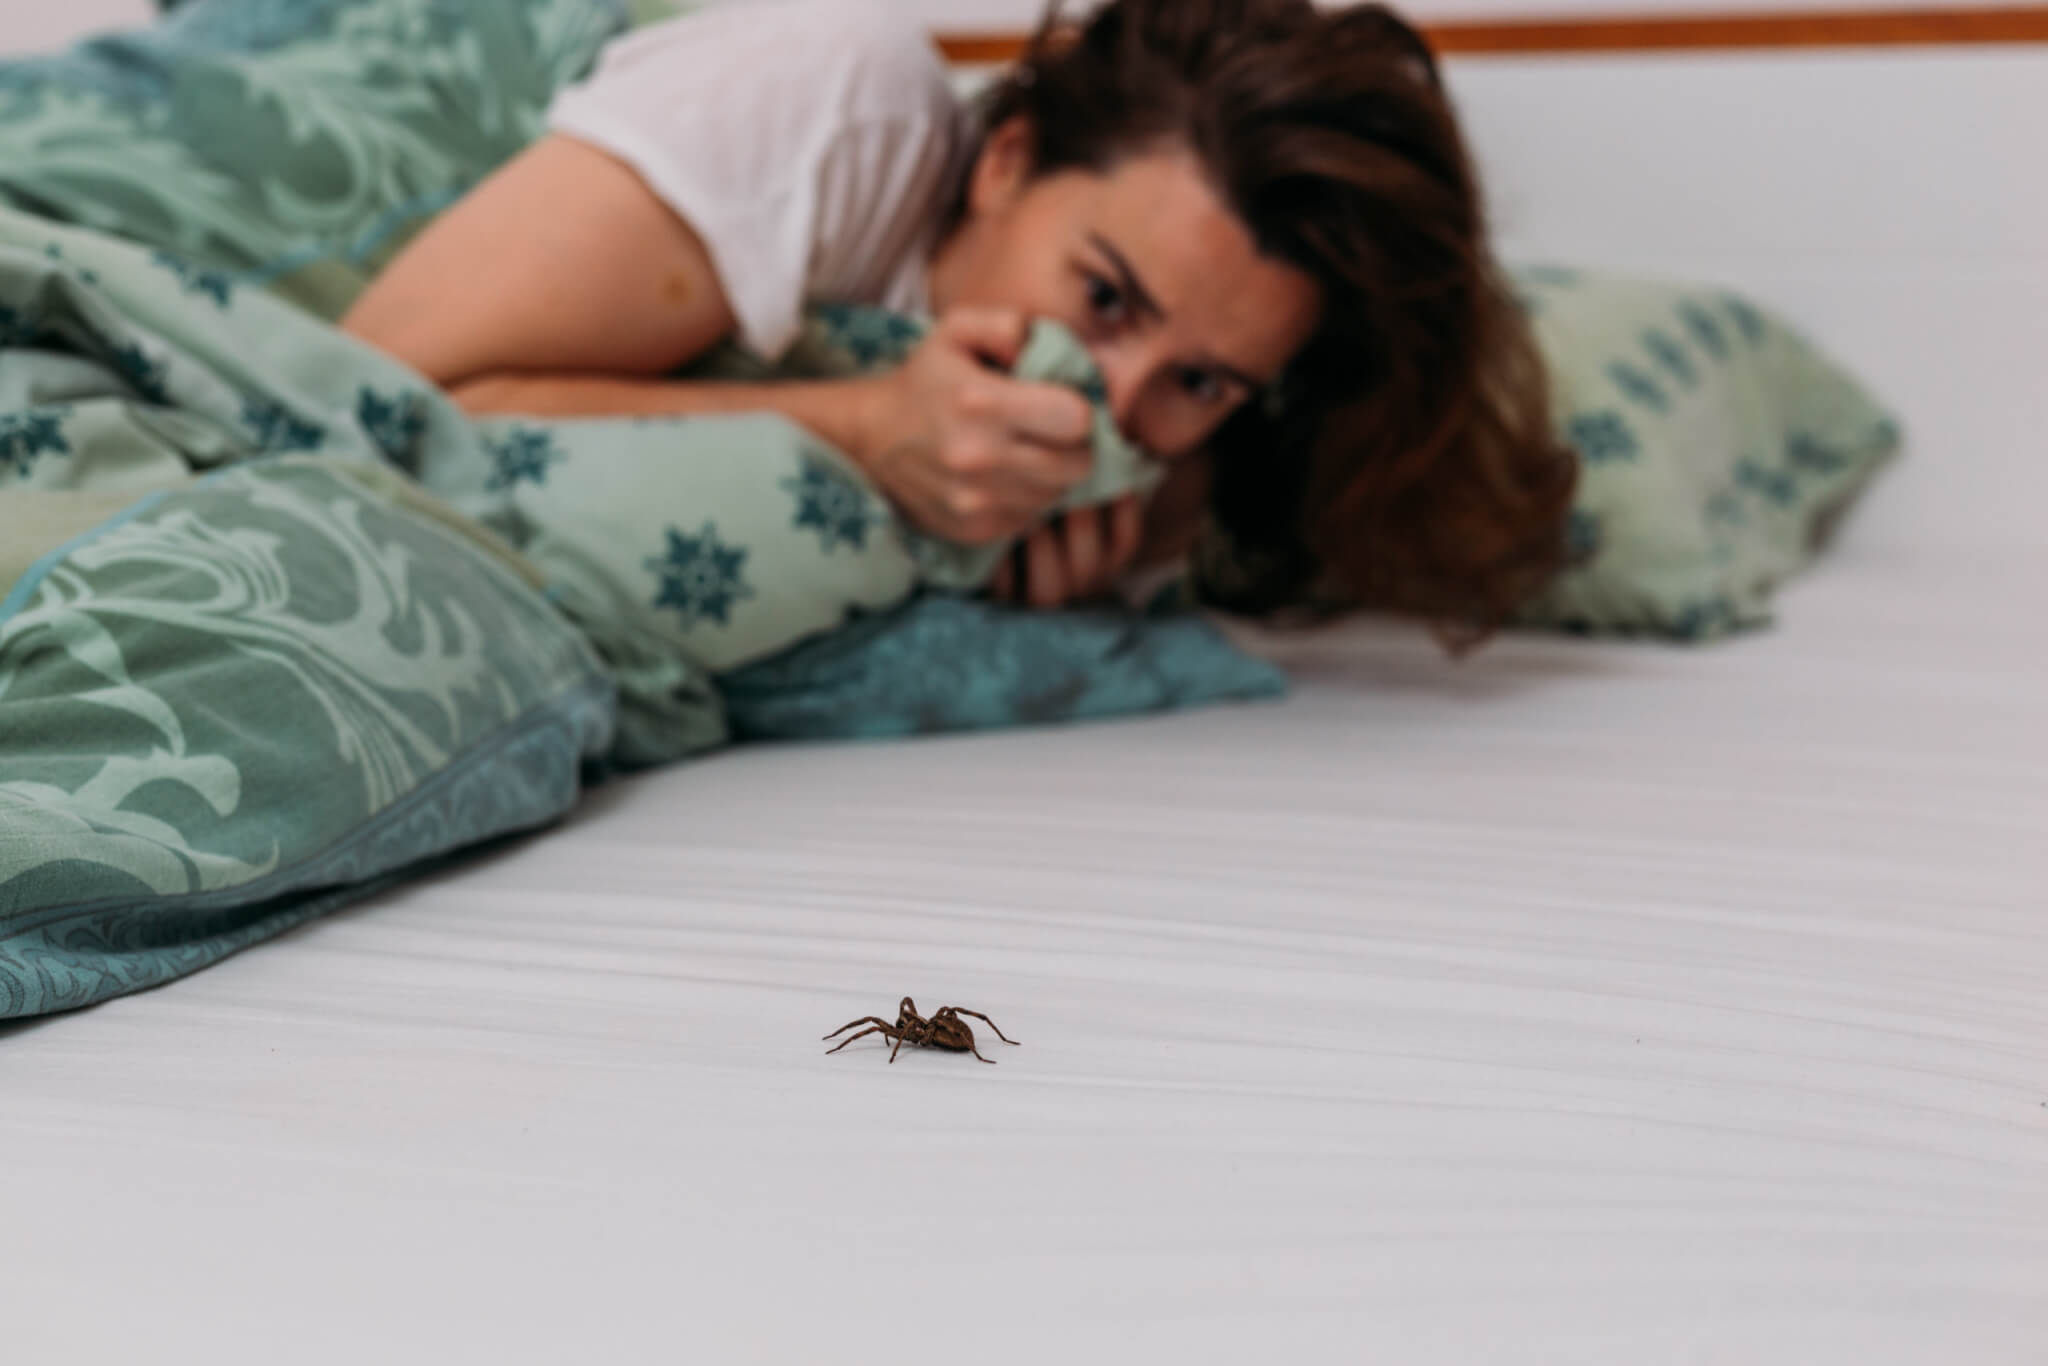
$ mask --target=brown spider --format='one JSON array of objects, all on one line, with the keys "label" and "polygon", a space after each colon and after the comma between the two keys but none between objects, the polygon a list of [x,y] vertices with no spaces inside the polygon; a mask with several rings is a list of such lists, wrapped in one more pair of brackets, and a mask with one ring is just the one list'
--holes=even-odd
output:
[{"label": "brown spider", "polygon": [[970,1051],[981,1061],[993,1063],[978,1053],[970,1027],[958,1017],[966,1015],[981,1019],[991,1027],[1004,1042],[1016,1045],[1017,1041],[1007,1039],[988,1017],[982,1013],[953,1006],[940,1007],[929,1020],[919,1016],[912,999],[906,996],[900,1004],[898,1020],[892,1025],[874,1016],[857,1019],[822,1037],[827,1039],[863,1023],[871,1026],[826,1052],[833,1053],[867,1034],[879,1032],[897,1040],[888,1057],[891,1064],[904,1043],[953,1051]]}]

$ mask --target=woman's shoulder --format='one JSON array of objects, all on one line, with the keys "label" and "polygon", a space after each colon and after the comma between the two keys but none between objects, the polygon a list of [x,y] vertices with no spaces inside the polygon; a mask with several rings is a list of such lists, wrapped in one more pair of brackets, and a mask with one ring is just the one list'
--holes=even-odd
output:
[{"label": "woman's shoulder", "polygon": [[952,94],[944,62],[922,26],[889,0],[757,0],[753,3],[716,5],[671,18],[636,32],[608,47],[594,75],[594,84],[656,69],[674,78],[693,68],[716,67],[727,80],[751,80],[764,88],[828,100],[846,114],[880,116],[927,113]]}]

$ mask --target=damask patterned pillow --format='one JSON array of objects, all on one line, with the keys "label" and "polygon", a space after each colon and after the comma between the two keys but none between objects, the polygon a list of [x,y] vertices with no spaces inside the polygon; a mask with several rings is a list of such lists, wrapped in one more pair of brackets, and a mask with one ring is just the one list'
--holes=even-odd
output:
[{"label": "damask patterned pillow", "polygon": [[1901,427],[1851,375],[1771,312],[1724,288],[1551,267],[1526,267],[1513,273],[1550,371],[1560,435],[1580,453],[1582,474],[1569,529],[1584,562],[1564,574],[1521,613],[1523,623],[1590,633],[1643,633],[1696,641],[1768,622],[1774,590],[1812,558],[1839,515],[1900,447]]},{"label": "damask patterned pillow", "polygon": [[303,454],[256,461],[155,494],[47,556],[0,601],[0,1020],[78,1007],[171,980],[379,888],[429,858],[560,817],[577,798],[582,765],[609,749],[614,685],[589,645],[547,606],[515,560],[470,533],[392,470]]},{"label": "damask patterned pillow", "polygon": [[61,55],[0,61],[0,202],[144,241],[203,268],[267,284],[324,316],[338,316],[369,276],[435,213],[538,136],[553,91],[587,71],[605,41],[628,23],[627,0],[184,0],[152,28],[91,39]]}]

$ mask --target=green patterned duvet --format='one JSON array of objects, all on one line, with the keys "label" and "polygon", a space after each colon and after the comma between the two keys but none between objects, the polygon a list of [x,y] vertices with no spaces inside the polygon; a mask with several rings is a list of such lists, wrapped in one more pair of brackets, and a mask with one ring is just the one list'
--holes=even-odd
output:
[{"label": "green patterned duvet", "polygon": [[0,200],[54,219],[129,235],[211,269],[266,283],[325,316],[337,316],[368,277],[435,213],[538,136],[553,92],[587,71],[606,40],[625,29],[629,7],[620,0],[190,0],[153,27],[98,37],[69,52],[0,61]]},{"label": "green patterned duvet", "polygon": [[[0,1014],[0,1019],[81,1005],[172,978],[304,919],[428,857],[557,818],[575,798],[583,766],[613,747],[616,682],[591,644],[538,592],[539,576],[496,537],[432,497],[398,470],[397,456],[453,458],[485,441],[405,372],[279,303],[135,246],[0,211]],[[699,742],[723,733],[707,688],[700,688]]]},{"label": "green patterned duvet", "polygon": [[181,975],[365,891],[426,857],[558,817],[576,797],[581,761],[604,752],[612,730],[611,684],[586,643],[549,610],[511,566],[389,494],[375,470],[289,456],[239,467],[145,499],[128,515],[58,552],[0,608],[0,1018],[80,1005]]},{"label": "green patterned duvet", "polygon": [[[437,855],[556,818],[573,802],[585,765],[640,766],[698,754],[732,734],[716,681],[849,622],[883,620],[922,584],[972,585],[989,555],[921,539],[836,451],[775,416],[473,422],[414,372],[268,293],[163,251],[0,208],[0,1018],[80,1005],[180,975]],[[788,363],[826,374],[893,361],[916,327],[856,310],[824,310]],[[1042,329],[1019,368],[1085,388],[1096,378],[1071,334]],[[1083,499],[1107,499],[1157,474],[1107,429]],[[812,690],[786,669],[746,693],[762,710],[802,708]],[[839,731],[873,733],[873,717],[845,715]],[[1064,714],[1081,714],[1081,695],[1061,680]],[[1142,660],[1127,635],[1099,648]],[[1264,672],[1242,691],[1271,692]]]}]

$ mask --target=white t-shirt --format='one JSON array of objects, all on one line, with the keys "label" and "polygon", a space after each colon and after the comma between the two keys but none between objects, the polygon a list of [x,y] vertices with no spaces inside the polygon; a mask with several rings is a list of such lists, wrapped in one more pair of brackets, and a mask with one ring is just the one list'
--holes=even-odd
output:
[{"label": "white t-shirt", "polygon": [[548,114],[551,129],[593,145],[627,163],[703,240],[737,319],[739,341],[763,357],[777,358],[795,338],[807,303],[869,303],[909,312],[928,312],[927,261],[944,198],[972,147],[971,119],[951,87],[941,58],[917,25],[885,0],[786,0],[712,7],[638,31],[607,46],[591,78],[558,94]]}]

